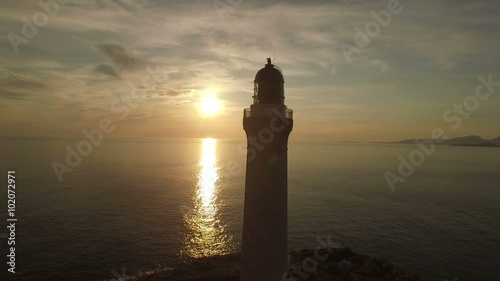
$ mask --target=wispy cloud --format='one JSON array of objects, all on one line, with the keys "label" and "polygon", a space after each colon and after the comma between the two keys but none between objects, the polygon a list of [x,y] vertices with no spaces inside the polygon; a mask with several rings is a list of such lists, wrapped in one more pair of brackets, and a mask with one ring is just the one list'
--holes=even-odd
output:
[{"label": "wispy cloud", "polygon": [[125,70],[129,70],[131,71],[140,69],[145,67],[146,63],[142,60],[132,54],[121,45],[108,43],[109,44],[98,44],[95,46],[96,50],[100,53],[114,65],[119,68]]}]

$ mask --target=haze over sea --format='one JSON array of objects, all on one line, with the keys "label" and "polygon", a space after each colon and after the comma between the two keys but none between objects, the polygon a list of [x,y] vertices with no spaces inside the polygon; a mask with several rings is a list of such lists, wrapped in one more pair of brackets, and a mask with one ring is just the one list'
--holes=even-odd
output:
[{"label": "haze over sea", "polygon": [[[170,265],[182,258],[238,251],[242,225],[245,156],[242,152],[241,142],[209,139],[169,140],[128,140],[106,141],[93,149],[72,172],[63,175],[64,179],[60,184],[51,167],[53,161],[64,163],[67,144],[74,148],[78,140],[61,138],[55,139],[0,139],[1,169],[5,173],[9,170],[16,170],[17,253],[16,276],[20,280],[66,280],[87,281],[116,279],[112,271],[132,275],[159,265]],[[395,192],[391,191],[383,175],[386,170],[397,171],[399,154],[407,157],[416,145],[376,144],[297,144],[292,142],[289,147],[289,250],[319,247],[318,239],[341,245],[349,245],[358,253],[384,257],[396,264],[421,276],[422,280],[500,280],[500,148],[439,146],[405,182],[397,184]],[[1,239],[2,253],[7,250],[4,227]],[[5,193],[0,203],[2,212],[7,209]],[[2,255],[0,262],[5,265],[6,257]]]}]

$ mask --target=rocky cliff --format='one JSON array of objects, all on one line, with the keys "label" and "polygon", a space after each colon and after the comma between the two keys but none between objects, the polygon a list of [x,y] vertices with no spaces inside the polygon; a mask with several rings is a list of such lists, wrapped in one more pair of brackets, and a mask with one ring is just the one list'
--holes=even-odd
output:
[{"label": "rocky cliff", "polygon": [[[293,269],[288,274],[284,273],[283,281],[287,279],[290,281],[325,281],[329,280],[334,281],[419,281],[420,279],[417,275],[399,268],[393,265],[387,260],[383,258],[371,257],[355,253],[349,248],[330,248],[328,249],[310,250],[306,249],[298,252],[290,252],[290,259]],[[239,254],[230,254],[221,256],[207,257],[195,259],[180,263],[173,268],[166,268],[141,276],[136,280],[143,281],[162,281],[173,280],[196,281],[238,281],[238,274]]]}]

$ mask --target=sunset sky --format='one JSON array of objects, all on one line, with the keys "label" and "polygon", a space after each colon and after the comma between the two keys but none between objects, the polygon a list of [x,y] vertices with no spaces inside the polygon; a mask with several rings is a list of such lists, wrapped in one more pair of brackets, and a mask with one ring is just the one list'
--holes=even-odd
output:
[{"label": "sunset sky", "polygon": [[[452,128],[458,121],[443,120],[443,114],[465,100],[474,101],[479,76],[500,82],[500,2],[495,0],[446,0],[428,1],[392,0],[370,1],[298,1],[228,0],[191,1],[129,0],[114,1],[52,0],[30,1],[9,0],[2,2],[0,17],[0,136],[82,136],[81,130],[99,129],[101,120],[109,118],[114,129],[106,138],[132,137],[191,138],[205,137],[243,139],[242,111],[252,103],[254,73],[264,66],[266,57],[271,57],[284,72],[286,105],[294,111],[295,124],[291,139],[297,141],[327,142],[342,141],[392,141],[409,138],[428,138],[435,127],[443,128],[449,137],[476,134],[485,138],[500,136],[500,85],[495,86],[491,96],[480,101],[458,127]],[[346,58],[342,46],[356,47],[355,37],[359,30],[365,33],[367,25],[373,27],[369,41]],[[211,98],[221,108],[212,115],[201,110],[199,104]],[[380,25],[373,16],[388,14],[392,17]],[[460,114],[453,112],[448,117],[457,119]],[[486,85],[481,91],[488,92]]]}]

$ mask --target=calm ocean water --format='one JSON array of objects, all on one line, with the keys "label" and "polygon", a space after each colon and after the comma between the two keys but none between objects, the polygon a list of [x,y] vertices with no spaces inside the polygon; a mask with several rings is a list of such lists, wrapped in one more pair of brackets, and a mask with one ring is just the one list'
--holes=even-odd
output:
[{"label": "calm ocean water", "polygon": [[[77,141],[68,139],[4,139],[0,141],[1,172],[7,174],[7,170],[15,170],[17,179],[16,275],[6,274],[6,251],[5,226],[1,227],[1,280],[58,280],[95,281],[116,279],[116,274],[132,275],[159,265],[170,265],[180,258],[238,251],[242,222],[245,157],[238,143],[219,140],[145,141],[107,141],[94,148],[71,173],[65,173],[60,184],[51,167],[53,161],[65,162],[66,144],[75,147]],[[423,280],[500,280],[500,148],[440,147],[404,182],[392,193],[383,176],[384,171],[397,169],[399,155],[407,156],[416,146],[409,145],[357,144],[314,145],[291,143],[289,147],[289,249],[299,249],[319,246],[318,239],[342,245],[349,245],[359,253],[385,257],[404,268],[419,274]],[[2,192],[0,205],[6,226],[6,192]]]}]

